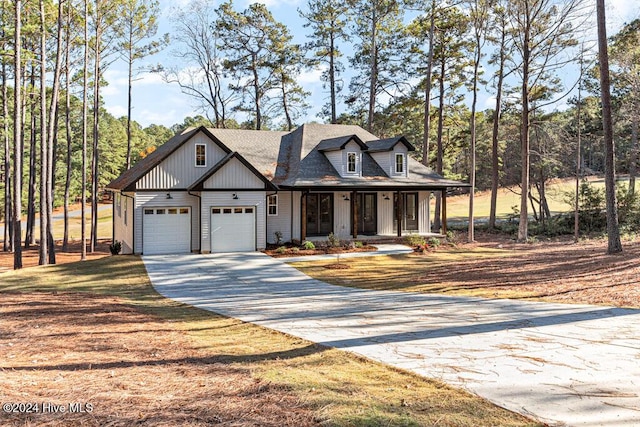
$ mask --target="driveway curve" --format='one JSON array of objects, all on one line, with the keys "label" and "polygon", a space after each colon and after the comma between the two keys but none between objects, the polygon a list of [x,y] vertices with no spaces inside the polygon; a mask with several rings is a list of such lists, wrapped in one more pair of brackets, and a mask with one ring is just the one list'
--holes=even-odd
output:
[{"label": "driveway curve", "polygon": [[550,425],[591,426],[639,426],[640,420],[640,310],[584,305],[570,305],[383,291],[373,291],[335,286],[310,278],[287,264],[260,253],[235,254],[144,256],[143,260],[153,285],[158,292],[171,299],[283,332],[325,345],[342,349],[466,389],[510,410],[530,416]]}]

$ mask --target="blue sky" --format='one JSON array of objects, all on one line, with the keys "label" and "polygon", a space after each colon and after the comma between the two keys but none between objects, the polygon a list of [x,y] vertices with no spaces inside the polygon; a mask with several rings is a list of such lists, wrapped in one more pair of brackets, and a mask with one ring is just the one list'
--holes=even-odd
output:
[{"label": "blue sky", "polygon": [[[185,117],[199,114],[196,101],[181,92],[177,85],[164,83],[159,75],[143,73],[133,85],[133,118],[144,127],[154,123],[169,126],[183,121]],[[104,75],[109,83],[102,91],[106,109],[116,117],[125,116],[127,112],[127,74],[126,65],[119,60],[111,65]],[[302,26],[302,21],[297,12],[297,8],[304,8],[307,0],[269,0],[264,1],[276,19],[288,26],[294,37],[294,42],[303,44],[306,40],[306,30]],[[608,31],[611,36],[626,22],[640,16],[640,3],[628,0],[608,0],[607,5]],[[319,120],[316,116],[321,107],[326,101],[320,78],[320,70],[309,70],[297,79],[312,95],[308,102],[312,105],[304,121]],[[188,0],[159,0],[162,9],[158,34],[170,33],[174,32],[170,16],[172,7],[188,4]],[[172,47],[170,46],[163,51],[142,61],[149,64],[161,63],[165,65],[175,64],[175,60],[170,54]],[[482,92],[480,96],[480,110],[492,106],[490,94]],[[236,0],[236,8],[245,8],[250,3]],[[568,72],[567,79],[571,79],[572,72]],[[345,58],[345,66],[349,67]]]}]

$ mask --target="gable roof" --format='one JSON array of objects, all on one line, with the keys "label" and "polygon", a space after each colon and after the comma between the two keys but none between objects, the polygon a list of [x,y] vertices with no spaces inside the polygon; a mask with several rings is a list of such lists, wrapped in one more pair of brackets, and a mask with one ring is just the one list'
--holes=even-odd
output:
[{"label": "gable roof", "polygon": [[369,141],[367,142],[368,152],[375,152],[392,151],[395,146],[399,143],[401,143],[410,151],[416,151],[415,147],[403,136],[398,137],[390,138],[379,140]]},{"label": "gable roof", "polygon": [[[310,123],[303,125],[290,132],[229,129],[214,129],[202,127],[189,130],[175,136],[108,185],[108,189],[135,191],[135,183],[200,131],[222,148],[226,154],[224,158],[210,169],[199,179],[188,187],[194,190],[201,188],[205,181],[212,176],[233,158],[237,158],[258,177],[265,182],[269,182],[269,188],[303,188],[356,187],[432,189],[440,189],[448,187],[466,187],[470,184],[445,179],[414,159],[408,158],[408,177],[389,177],[369,153],[389,151],[399,143],[404,144],[410,152],[416,150],[404,136],[381,139],[358,126]],[[323,153],[344,148],[351,141],[355,141],[362,149],[362,176],[341,177]]]},{"label": "gable roof", "polygon": [[367,145],[355,135],[348,135],[340,137],[325,139],[318,144],[316,148],[317,150],[322,152],[331,151],[335,151],[344,149],[347,144],[352,141],[356,142],[362,150],[367,150]]},{"label": "gable roof", "polygon": [[232,152],[227,155],[211,168],[198,180],[190,186],[188,188],[189,191],[202,191],[204,188],[204,183],[234,158],[238,160],[258,178],[265,183],[265,188],[275,190],[278,188],[265,177],[251,164],[242,156],[236,152]]},{"label": "gable roof", "polygon": [[215,138],[207,128],[199,127],[200,128],[189,129],[180,134],[176,135],[147,156],[136,163],[128,170],[124,172],[107,186],[107,188],[116,190],[131,191],[135,190],[135,183],[142,178],[151,170],[172,154],[179,148],[200,132],[202,132],[214,141],[218,142],[218,144],[226,153],[230,153],[231,150]]}]

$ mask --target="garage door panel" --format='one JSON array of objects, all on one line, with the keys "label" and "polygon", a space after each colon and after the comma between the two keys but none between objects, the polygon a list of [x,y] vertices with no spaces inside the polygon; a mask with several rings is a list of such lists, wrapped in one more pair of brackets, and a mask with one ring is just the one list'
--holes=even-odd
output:
[{"label": "garage door panel", "polygon": [[211,210],[211,252],[234,252],[255,251],[256,247],[255,216],[255,207],[213,207]]},{"label": "garage door panel", "polygon": [[186,207],[155,207],[153,208],[144,208],[143,215],[143,254],[154,254],[190,253],[191,249],[191,215],[190,208]]}]

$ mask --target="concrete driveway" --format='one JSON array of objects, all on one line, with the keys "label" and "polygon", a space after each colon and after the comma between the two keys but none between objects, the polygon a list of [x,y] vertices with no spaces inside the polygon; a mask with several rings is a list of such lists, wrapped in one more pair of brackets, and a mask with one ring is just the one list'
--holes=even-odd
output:
[{"label": "concrete driveway", "polygon": [[555,304],[361,290],[330,285],[310,278],[284,263],[260,253],[234,254],[163,256],[145,256],[143,260],[154,287],[166,297],[218,313],[291,334],[315,342],[349,351],[466,389],[510,410],[531,416],[551,425],[600,426],[640,426],[640,311],[596,306]]}]

